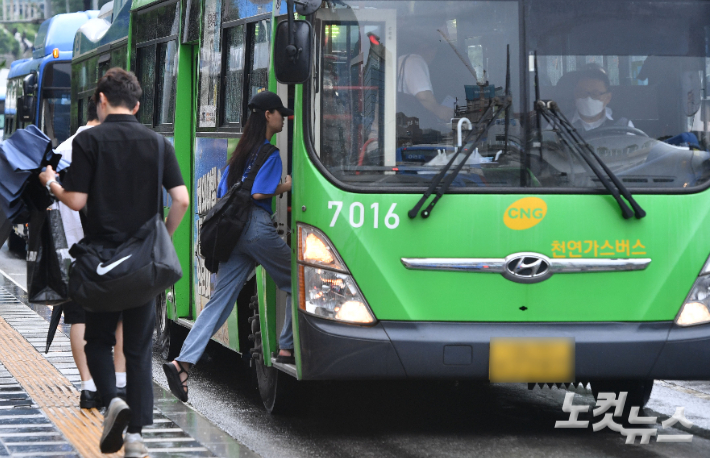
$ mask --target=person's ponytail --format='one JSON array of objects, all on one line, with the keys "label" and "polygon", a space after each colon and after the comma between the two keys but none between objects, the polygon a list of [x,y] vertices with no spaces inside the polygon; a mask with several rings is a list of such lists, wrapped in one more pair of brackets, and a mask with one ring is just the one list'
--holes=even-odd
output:
[{"label": "person's ponytail", "polygon": [[267,122],[264,111],[257,110],[250,113],[248,118],[245,124],[242,136],[239,141],[228,162],[229,168],[227,180],[228,187],[230,188],[236,183],[241,180],[246,166],[253,158],[251,157],[266,140],[266,134]]}]

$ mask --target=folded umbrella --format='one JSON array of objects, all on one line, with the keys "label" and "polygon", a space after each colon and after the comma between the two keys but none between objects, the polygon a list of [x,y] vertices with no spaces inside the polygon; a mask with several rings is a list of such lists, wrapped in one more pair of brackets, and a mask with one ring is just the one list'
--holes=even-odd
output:
[{"label": "folded umbrella", "polygon": [[52,313],[49,325],[47,337],[46,342],[46,346],[45,353],[48,353],[50,347],[57,330],[59,322],[60,322],[63,310],[62,304],[53,306]]}]

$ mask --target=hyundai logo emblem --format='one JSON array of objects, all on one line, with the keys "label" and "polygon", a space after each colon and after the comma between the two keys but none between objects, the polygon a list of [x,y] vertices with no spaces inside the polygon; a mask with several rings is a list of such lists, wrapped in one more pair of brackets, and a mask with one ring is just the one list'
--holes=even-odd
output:
[{"label": "hyundai logo emblem", "polygon": [[546,280],[551,276],[550,261],[546,256],[535,253],[516,253],[505,258],[505,266],[503,276],[512,281],[520,283],[534,283]]}]

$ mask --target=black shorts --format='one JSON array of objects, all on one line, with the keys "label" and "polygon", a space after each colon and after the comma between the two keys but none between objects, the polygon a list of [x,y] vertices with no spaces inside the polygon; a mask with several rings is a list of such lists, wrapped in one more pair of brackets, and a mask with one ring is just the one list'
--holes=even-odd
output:
[{"label": "black shorts", "polygon": [[83,324],[86,322],[84,309],[73,301],[68,302],[63,304],[64,320],[65,324]]}]

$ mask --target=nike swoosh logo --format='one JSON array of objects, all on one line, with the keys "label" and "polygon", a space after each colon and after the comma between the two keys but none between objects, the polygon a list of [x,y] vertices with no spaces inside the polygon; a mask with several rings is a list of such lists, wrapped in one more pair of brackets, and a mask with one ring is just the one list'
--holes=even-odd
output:
[{"label": "nike swoosh logo", "polygon": [[129,255],[125,257],[114,262],[107,266],[104,266],[101,264],[98,265],[96,270],[97,274],[101,276],[104,275],[129,258],[133,255]]}]

